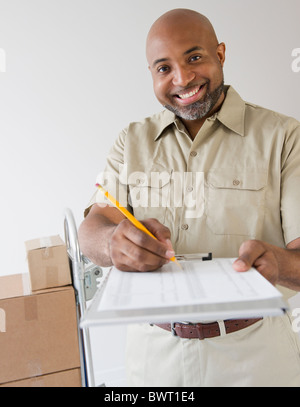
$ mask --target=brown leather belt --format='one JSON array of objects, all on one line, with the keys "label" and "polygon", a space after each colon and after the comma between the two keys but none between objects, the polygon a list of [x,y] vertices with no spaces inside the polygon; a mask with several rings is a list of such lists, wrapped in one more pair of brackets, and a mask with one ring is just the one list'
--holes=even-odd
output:
[{"label": "brown leather belt", "polygon": [[[154,324],[157,326],[165,330],[172,332],[174,336],[187,339],[197,339],[202,340],[216,337],[221,336],[221,332],[220,327],[218,321],[213,323],[205,323],[188,324],[182,323]],[[258,319],[252,319],[230,320],[224,321],[225,331],[226,329],[226,334],[232,333],[248,327],[263,319],[262,317]]]}]

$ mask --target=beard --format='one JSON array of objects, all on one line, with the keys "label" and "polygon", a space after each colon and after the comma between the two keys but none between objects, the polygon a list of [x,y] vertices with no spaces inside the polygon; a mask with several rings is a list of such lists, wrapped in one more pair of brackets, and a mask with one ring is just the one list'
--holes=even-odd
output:
[{"label": "beard", "polygon": [[[215,89],[211,92],[207,92],[204,98],[188,106],[182,107],[184,106],[177,106],[165,105],[164,107],[169,110],[177,116],[185,120],[195,120],[202,119],[208,115],[216,105],[220,97],[224,91],[224,78],[221,84]],[[210,82],[208,82],[208,87],[209,89]]]}]

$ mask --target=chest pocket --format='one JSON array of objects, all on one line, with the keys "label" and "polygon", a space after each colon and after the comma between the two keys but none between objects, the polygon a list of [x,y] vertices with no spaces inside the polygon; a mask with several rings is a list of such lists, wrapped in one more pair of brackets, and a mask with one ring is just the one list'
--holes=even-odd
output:
[{"label": "chest pocket", "polygon": [[142,172],[136,172],[131,175],[128,180],[129,194],[129,202],[133,210],[134,215],[137,219],[141,220],[149,218],[155,218],[164,224],[166,220],[166,216],[167,208],[170,207],[171,179],[171,173],[164,171],[163,172],[159,171],[155,168],[152,168],[150,172],[146,173]]},{"label": "chest pocket", "polygon": [[265,201],[265,194],[267,179],[267,172],[254,170],[240,171],[232,169],[226,170],[217,170],[208,172],[206,186],[206,213],[208,226],[214,234],[221,235],[241,235],[253,238],[259,238],[263,222]]}]

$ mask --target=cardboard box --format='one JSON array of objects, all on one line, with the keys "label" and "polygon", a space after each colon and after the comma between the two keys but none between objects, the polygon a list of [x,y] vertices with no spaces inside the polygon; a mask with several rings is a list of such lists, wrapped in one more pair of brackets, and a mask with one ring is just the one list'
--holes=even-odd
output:
[{"label": "cardboard box", "polygon": [[12,387],[16,388],[31,387],[42,387],[46,388],[55,387],[68,387],[66,388],[75,387],[81,387],[81,374],[80,369],[73,369],[71,370],[65,371],[47,375],[27,379],[19,381],[11,382],[6,384],[0,385],[0,387]]},{"label": "cardboard box", "polygon": [[58,236],[53,236],[44,238],[36,239],[25,242],[32,290],[33,291],[56,287],[71,285],[71,277],[69,261],[66,246],[62,239]]},{"label": "cardboard box", "polygon": [[33,378],[74,369],[80,368],[80,361],[77,326],[75,295],[73,287],[69,286],[45,290],[33,293],[30,292],[30,286],[28,282],[28,275],[18,275],[0,277],[0,384],[10,383],[21,380]]}]

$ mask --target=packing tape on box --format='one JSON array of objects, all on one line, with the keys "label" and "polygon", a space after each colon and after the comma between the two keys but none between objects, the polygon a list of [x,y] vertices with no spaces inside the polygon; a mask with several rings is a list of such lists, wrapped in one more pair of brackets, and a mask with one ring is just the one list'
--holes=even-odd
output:
[{"label": "packing tape on box", "polygon": [[42,257],[47,259],[50,258],[50,248],[52,245],[51,238],[49,237],[43,237],[45,238],[40,238],[40,246],[43,250],[42,251]]},{"label": "packing tape on box", "polygon": [[50,237],[46,237],[38,239],[40,240],[40,247],[43,248],[45,248],[43,247],[47,248],[52,246],[52,242]]},{"label": "packing tape on box", "polygon": [[32,359],[34,360],[30,360],[27,364],[28,373],[30,377],[42,376],[43,375],[43,371],[41,361],[40,359]]},{"label": "packing tape on box", "polygon": [[23,295],[26,296],[30,295],[31,293],[31,288],[30,279],[28,273],[23,273],[22,276],[23,291]]},{"label": "packing tape on box", "polygon": [[35,296],[26,296],[28,297],[24,297],[24,316],[26,321],[29,321],[38,320],[38,314],[37,297]]},{"label": "packing tape on box", "polygon": [[[42,388],[46,387],[45,384],[45,377],[44,375],[41,374],[39,377],[34,377],[30,379],[30,387],[38,388],[40,387]],[[49,376],[47,375],[46,375],[47,378]]]},{"label": "packing tape on box", "polygon": [[0,333],[5,333],[6,331],[6,315],[5,310],[0,308]]},{"label": "packing tape on box", "polygon": [[59,284],[59,270],[58,266],[47,266],[46,269],[46,282],[48,287],[53,287]]}]

